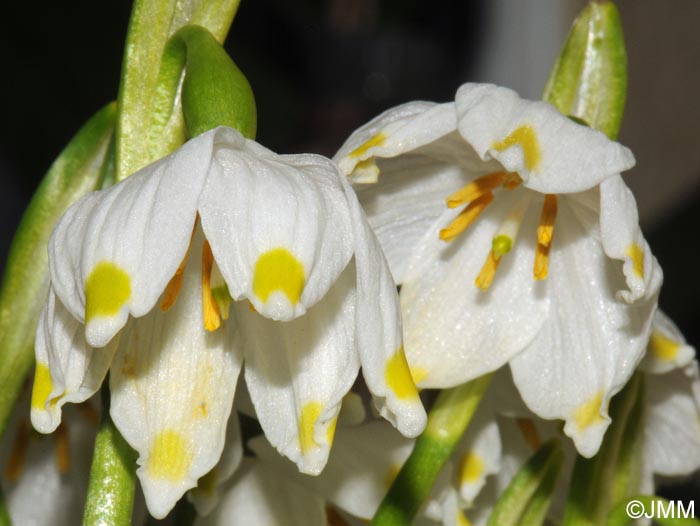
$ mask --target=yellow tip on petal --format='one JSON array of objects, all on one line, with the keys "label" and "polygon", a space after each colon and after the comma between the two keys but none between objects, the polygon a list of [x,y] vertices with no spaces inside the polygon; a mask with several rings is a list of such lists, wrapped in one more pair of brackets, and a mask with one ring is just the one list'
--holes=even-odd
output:
[{"label": "yellow tip on petal", "polygon": [[479,480],[484,470],[484,463],[481,457],[472,451],[471,451],[463,457],[461,461],[460,472],[460,482],[464,485],[473,483]]},{"label": "yellow tip on petal", "polygon": [[500,257],[496,257],[493,250],[491,250],[480,272],[475,281],[476,286],[483,291],[488,290],[495,276],[495,274],[501,259]]},{"label": "yellow tip on petal", "polygon": [[375,135],[358,147],[351,152],[350,151],[349,157],[357,158],[363,156],[370,148],[380,146],[384,143],[386,137],[384,133],[380,132]]},{"label": "yellow tip on petal", "polygon": [[644,250],[639,244],[633,243],[628,246],[627,251],[627,256],[631,259],[634,273],[640,278],[644,278]]},{"label": "yellow tip on petal", "polygon": [[156,435],[152,443],[147,463],[147,471],[152,478],[164,479],[174,482],[179,482],[187,475],[192,461],[193,455],[186,441],[181,434],[174,430],[170,429],[165,429]]},{"label": "yellow tip on petal", "polygon": [[410,399],[419,397],[414,383],[413,378],[406,359],[403,346],[387,361],[385,372],[385,380],[388,386],[399,399]]},{"label": "yellow tip on petal", "polygon": [[653,331],[650,338],[649,345],[649,350],[655,358],[661,361],[671,361],[675,360],[681,347],[680,343],[670,339],[658,331]]},{"label": "yellow tip on petal", "polygon": [[298,428],[299,426],[299,441],[302,454],[304,454],[317,447],[318,445],[315,440],[314,435],[315,426],[323,408],[322,404],[316,401],[307,402],[303,407],[299,419]]},{"label": "yellow tip on petal", "polygon": [[253,282],[253,293],[265,304],[270,294],[276,291],[282,291],[292,305],[296,305],[299,301],[305,285],[305,272],[303,264],[285,248],[276,248],[262,254],[258,259],[255,266]]},{"label": "yellow tip on petal", "polygon": [[85,323],[98,316],[111,317],[119,313],[121,309],[129,300],[131,296],[131,286],[129,274],[116,265],[110,262],[103,261],[95,265],[85,283]]},{"label": "yellow tip on petal", "polygon": [[541,152],[537,136],[533,128],[526,125],[524,125],[517,128],[504,139],[493,143],[492,148],[500,152],[504,151],[513,146],[517,145],[521,147],[523,154],[525,166],[529,172],[537,168],[541,160]]},{"label": "yellow tip on petal", "polygon": [[41,410],[45,410],[45,404],[53,389],[52,379],[48,365],[39,362],[36,364],[34,382],[32,391],[31,404],[32,408]]},{"label": "yellow tip on petal", "polygon": [[600,413],[601,411],[603,392],[599,390],[594,396],[577,408],[574,414],[574,419],[579,430],[579,431],[583,431],[594,425],[603,421],[603,418]]}]

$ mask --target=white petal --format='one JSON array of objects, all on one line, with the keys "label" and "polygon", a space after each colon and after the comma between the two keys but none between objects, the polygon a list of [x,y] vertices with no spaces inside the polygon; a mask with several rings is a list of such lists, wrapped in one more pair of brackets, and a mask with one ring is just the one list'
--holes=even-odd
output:
[{"label": "white petal", "polygon": [[199,516],[206,516],[214,509],[220,500],[224,485],[231,477],[241,462],[243,455],[243,446],[238,415],[234,409],[229,418],[226,433],[226,443],[218,464],[208,473],[198,480],[197,486],[188,492],[187,497],[194,506]]},{"label": "white petal", "polygon": [[239,321],[246,363],[245,378],[258,418],[268,439],[281,453],[297,463],[302,472],[318,474],[326,463],[343,397],[349,390],[355,379],[360,365],[354,347],[354,316],[355,294],[353,289],[354,265],[351,264],[324,298],[304,316],[289,322],[275,322],[251,311],[247,304],[235,304],[235,315]]},{"label": "white petal", "polygon": [[103,347],[126,322],[129,314],[139,317],[150,311],[185,255],[191,238],[199,196],[212,156],[212,146],[219,132],[215,129],[190,141],[174,153],[146,167],[115,186],[86,196],[71,207],[57,224],[49,243],[49,259],[52,283],[58,297],[76,319],[86,322],[86,339],[94,347]]},{"label": "white petal", "polygon": [[60,423],[62,406],[68,403],[80,403],[88,399],[99,389],[110,366],[118,341],[113,339],[105,348],[95,349],[89,346],[85,340],[84,327],[66,309],[50,287],[49,296],[39,319],[35,344],[36,362],[35,376],[32,397],[32,405],[31,416],[34,427],[42,433],[52,433]]},{"label": "white petal", "polygon": [[522,178],[526,187],[544,193],[565,193],[578,192],[594,187],[608,177],[634,166],[634,158],[628,149],[610,140],[601,132],[575,123],[558,112],[553,106],[541,101],[534,102],[521,99],[513,90],[486,84],[465,84],[457,91],[456,102],[460,133],[484,159],[496,159],[509,171],[518,173]]},{"label": "white petal", "polygon": [[696,354],[694,347],[688,344],[683,335],[675,324],[660,308],[655,314],[652,326],[652,332],[645,356],[639,367],[646,372],[654,374],[661,374],[666,373],[674,369],[683,367],[691,363]]},{"label": "white petal", "polygon": [[375,421],[361,426],[338,429],[336,440],[327,465],[323,472],[317,478],[296,473],[292,465],[279,459],[264,437],[258,437],[250,441],[249,446],[263,461],[271,465],[284,476],[292,478],[326,500],[355,516],[368,520],[373,516],[386,492],[413,448],[413,441],[403,437],[385,422]]},{"label": "white petal", "polygon": [[197,526],[229,526],[233,522],[247,526],[326,526],[326,516],[323,501],[305,489],[286,479],[255,460],[245,458],[236,475],[229,485],[221,504],[207,518],[201,518],[196,522]]},{"label": "white petal", "polygon": [[662,281],[662,271],[643,236],[638,223],[638,215],[635,198],[620,176],[616,175],[603,182],[600,186],[600,227],[603,246],[609,257],[623,261],[623,269],[627,286],[620,290],[618,295],[629,303],[641,300],[655,301]]},{"label": "white petal", "polygon": [[455,130],[457,126],[454,103],[438,104],[427,102],[411,102],[388,110],[354,132],[336,154],[334,158],[343,173],[358,182],[376,182],[377,171],[362,169],[362,162],[374,157],[395,157],[430,143]]},{"label": "white petal", "polygon": [[203,192],[199,209],[204,230],[211,244],[214,255],[234,299],[248,298],[259,313],[276,320],[289,320],[301,315],[324,296],[346,266],[352,255],[351,229],[337,167],[321,156],[307,155],[279,156],[252,141],[239,142],[229,141],[219,143],[209,178]]},{"label": "white petal", "polygon": [[449,224],[459,211],[449,210],[438,220],[419,247],[408,271],[400,294],[404,320],[405,348],[410,366],[421,387],[453,387],[500,367],[529,344],[547,318],[549,311],[549,300],[544,291],[544,284],[533,279],[533,270],[536,224],[535,209],[525,216],[519,236],[508,254],[504,255],[489,289],[483,292],[475,285],[475,281],[492,247],[492,240],[504,218],[523,190],[517,189],[499,196],[466,231],[449,244],[439,240],[438,231]]},{"label": "white petal", "polygon": [[137,475],[140,479],[150,513],[157,518],[163,518],[185,491],[197,485],[198,479],[210,471],[218,462],[224,445],[226,429],[242,359],[227,345],[234,320],[229,319],[215,332],[205,332],[202,312],[201,257],[202,235],[198,230],[185,269],[182,287],[175,305],[165,313],[157,309],[141,319],[132,320],[123,331],[110,375],[111,415],[117,427],[127,441],[139,454]]},{"label": "white petal", "polygon": [[559,199],[559,211],[549,264],[549,276],[544,285],[551,302],[550,316],[531,345],[510,362],[514,380],[527,405],[538,415],[546,419],[561,418],[567,421],[563,432],[574,439],[579,452],[588,458],[596,453],[610,420],[607,411],[609,399],[624,386],[642,357],[648,340],[655,303],[647,302],[630,305],[617,299],[614,292],[624,285],[624,278],[615,261],[608,259],[595,235],[585,229],[572,210],[572,204],[566,199]]},{"label": "white petal", "polygon": [[422,432],[427,418],[408,367],[402,343],[401,328],[401,315],[396,287],[383,254],[352,189],[344,182],[352,220],[355,242],[355,261],[357,277],[357,292],[355,309],[357,346],[365,380],[380,414],[391,422],[406,436],[416,436]]},{"label": "white petal", "polygon": [[665,374],[646,376],[647,384],[648,410],[645,437],[645,458],[649,459],[650,468],[654,473],[671,476],[686,475],[700,468],[700,382],[697,362],[693,362],[683,369],[677,369]]}]

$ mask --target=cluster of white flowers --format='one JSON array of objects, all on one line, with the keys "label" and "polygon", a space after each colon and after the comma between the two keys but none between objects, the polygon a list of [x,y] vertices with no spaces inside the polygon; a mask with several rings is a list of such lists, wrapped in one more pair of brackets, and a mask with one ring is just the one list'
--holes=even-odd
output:
[{"label": "cluster of white flowers", "polygon": [[[31,416],[34,427],[45,434],[58,428],[64,403],[80,403],[94,395],[109,372],[112,420],[138,455],[138,474],[150,514],[163,518],[187,490],[208,525],[226,524],[233,515],[240,524],[325,525],[328,505],[347,522],[371,517],[413,444],[381,421],[366,421],[362,404],[350,391],[360,367],[377,411],[407,437],[419,435],[427,420],[416,387],[448,388],[500,369],[472,423],[418,520],[453,525],[484,522],[488,511],[517,468],[545,437],[561,432],[550,420],[560,419],[578,454],[590,457],[597,453],[609,422],[608,403],[640,366],[649,376],[644,488],[653,488],[653,474],[680,475],[700,467],[700,434],[687,426],[700,417],[700,383],[694,355],[670,320],[655,311],[662,273],[639,229],[635,200],[619,174],[635,163],[630,151],[599,133],[562,115],[547,103],[522,100],[511,89],[466,83],[447,104],[415,102],[391,109],[354,132],[332,161],[316,155],[277,155],[230,129],[218,128],[193,139],[173,154],[145,168],[114,187],[88,195],[70,208],[56,227],[49,245],[51,288],[38,328]],[[246,388],[264,434],[248,443],[257,458],[243,458],[233,398],[243,364]],[[274,454],[274,449],[296,463],[296,467]]]}]

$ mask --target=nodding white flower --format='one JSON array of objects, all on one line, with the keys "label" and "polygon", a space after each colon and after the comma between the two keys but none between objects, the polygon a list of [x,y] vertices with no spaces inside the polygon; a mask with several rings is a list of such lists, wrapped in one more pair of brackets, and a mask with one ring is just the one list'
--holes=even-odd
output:
[{"label": "nodding white flower", "polygon": [[566,434],[573,437],[580,452],[589,457],[596,452],[608,423],[608,400],[626,383],[644,353],[662,274],[641,233],[634,198],[618,174],[635,164],[630,151],[594,130],[568,119],[547,103],[522,100],[511,90],[491,85],[465,84],[457,91],[455,103],[441,104],[414,102],[391,109],[355,131],[335,157],[344,173],[357,183],[358,194],[381,243],[396,281],[400,283],[406,353],[415,379],[421,387],[452,387],[509,363],[521,395],[532,410],[546,419],[564,418]]},{"label": "nodding white flower", "polygon": [[32,422],[39,431],[50,432],[59,424],[62,404],[85,400],[98,389],[109,369],[112,419],[127,441],[139,454],[139,475],[151,514],[162,518],[182,494],[213,468],[221,454],[238,375],[245,360],[245,378],[264,432],[279,451],[296,462],[303,472],[318,473],[325,464],[342,398],[354,381],[360,366],[380,412],[408,436],[420,433],[426,417],[409,372],[401,342],[401,323],[396,289],[383,256],[352,190],[331,161],[318,155],[277,155],[229,128],[218,128],[194,138],[171,155],[147,167],[113,187],[86,196],[70,208],[57,224],[49,244],[50,293],[39,323],[36,342],[37,369],[32,400]]}]

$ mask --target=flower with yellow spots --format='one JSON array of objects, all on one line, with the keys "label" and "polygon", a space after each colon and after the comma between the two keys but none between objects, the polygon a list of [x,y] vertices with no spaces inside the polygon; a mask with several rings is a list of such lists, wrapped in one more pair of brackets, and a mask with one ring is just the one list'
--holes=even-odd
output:
[{"label": "flower with yellow spots", "polygon": [[608,422],[608,400],[626,383],[644,353],[661,280],[661,271],[641,233],[634,198],[618,174],[635,164],[630,151],[594,130],[565,117],[547,103],[522,100],[511,90],[491,85],[465,84],[458,90],[455,102],[444,104],[413,102],[391,109],[355,131],[336,155],[340,168],[354,183],[377,183],[355,186],[401,289],[406,355],[420,387],[452,387],[509,364],[522,398],[535,413],[547,419],[561,418],[581,453],[589,457],[597,451]]},{"label": "flower with yellow spots", "polygon": [[319,473],[326,462],[341,401],[361,368],[380,412],[406,435],[420,434],[426,419],[403,354],[398,296],[387,265],[353,191],[332,162],[318,155],[277,155],[231,129],[221,127],[196,137],[171,155],[147,167],[113,187],[86,196],[69,209],[56,226],[49,244],[50,294],[39,324],[36,342],[37,365],[32,402],[32,420],[38,431],[51,432],[60,422],[62,404],[89,399],[110,370],[111,416],[121,433],[139,455],[139,475],[151,514],[163,518],[177,500],[216,464],[222,450],[238,375],[245,360],[245,379],[262,426],[271,443],[307,473]]}]

